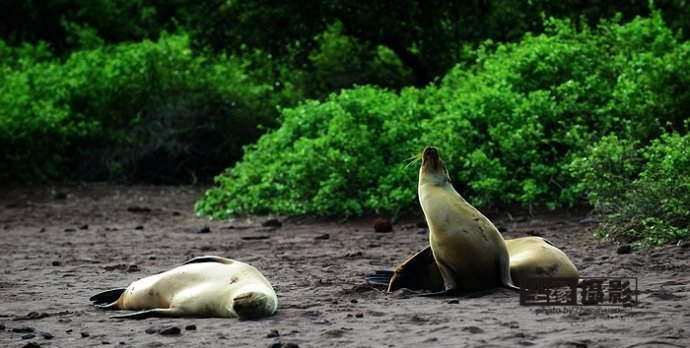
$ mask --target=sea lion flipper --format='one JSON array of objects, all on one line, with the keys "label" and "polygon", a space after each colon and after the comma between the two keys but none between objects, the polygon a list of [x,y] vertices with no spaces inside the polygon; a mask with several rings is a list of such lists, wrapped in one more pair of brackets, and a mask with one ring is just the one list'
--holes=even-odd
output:
[{"label": "sea lion flipper", "polygon": [[412,290],[428,290],[437,291],[443,288],[442,278],[432,252],[431,247],[426,247],[399,265],[393,273],[388,284],[388,293],[401,288],[406,288]]},{"label": "sea lion flipper", "polygon": [[223,257],[211,255],[207,255],[205,256],[201,256],[193,258],[184,262],[183,264],[199,263],[210,262],[216,262],[226,264],[231,264],[235,262],[235,261]]},{"label": "sea lion flipper", "polygon": [[121,319],[144,319],[154,317],[178,317],[182,316],[179,310],[175,309],[161,308],[157,308],[155,309],[150,309],[124,314],[112,316],[112,318]]},{"label": "sea lion flipper", "polygon": [[97,294],[88,299],[93,302],[94,305],[100,308],[110,308],[116,304],[121,295],[127,288],[115,288],[117,289],[111,289]]},{"label": "sea lion flipper", "polygon": [[375,273],[367,275],[367,281],[371,283],[378,284],[388,285],[390,283],[390,279],[394,276],[394,271],[390,270],[375,270]]},{"label": "sea lion flipper", "polygon": [[511,290],[520,291],[519,287],[515,285],[512,279],[510,271],[509,257],[507,253],[506,253],[505,257],[499,257],[499,265],[501,272],[501,279],[503,286]]},{"label": "sea lion flipper", "polygon": [[448,266],[441,262],[436,261],[435,264],[442,278],[443,284],[443,290],[430,293],[419,294],[421,296],[426,297],[447,295],[455,293],[458,288],[455,272]]}]

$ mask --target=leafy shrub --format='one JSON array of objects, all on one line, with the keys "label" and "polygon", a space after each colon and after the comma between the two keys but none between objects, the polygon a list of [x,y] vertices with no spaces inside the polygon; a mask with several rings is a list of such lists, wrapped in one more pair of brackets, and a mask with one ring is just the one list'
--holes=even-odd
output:
[{"label": "leafy shrub", "polygon": [[102,179],[171,180],[215,173],[240,157],[241,146],[258,138],[260,125],[272,126],[277,113],[275,105],[289,102],[291,90],[283,89],[286,93],[275,93],[273,81],[261,81],[247,72],[246,62],[222,55],[210,58],[193,54],[185,35],[163,35],[160,40],[105,46],[73,52],[66,60],[44,59],[40,49],[14,49],[3,46],[0,107],[4,114],[0,124],[0,137],[3,147],[0,151],[2,176],[16,179]]},{"label": "leafy shrub", "polygon": [[414,186],[416,174],[408,172],[403,173],[404,163],[397,160],[414,151],[405,138],[408,128],[414,128],[414,121],[420,114],[417,110],[420,96],[416,90],[404,91],[400,97],[392,92],[369,87],[360,87],[332,95],[325,102],[309,101],[297,107],[283,110],[281,127],[261,137],[256,144],[246,148],[244,159],[215,179],[220,186],[209,190],[195,208],[217,218],[240,213],[281,212],[291,214],[360,215],[366,211],[393,210],[407,205],[414,197],[409,188]]},{"label": "leafy shrub", "polygon": [[588,156],[574,160],[573,173],[581,180],[579,186],[588,193],[589,201],[606,220],[599,235],[616,240],[629,243],[634,241],[636,246],[650,246],[677,242],[689,238],[690,212],[687,208],[690,204],[690,154],[687,150],[690,145],[690,135],[686,134],[671,133],[663,135],[645,147],[638,142],[621,139],[614,135],[603,138],[600,142],[592,146]]},{"label": "leafy shrub", "polygon": [[[638,18],[623,26],[612,20],[595,29],[576,30],[569,22],[550,20],[548,34],[525,37],[520,43],[495,45],[489,42],[476,51],[477,61],[472,66],[460,65],[448,73],[438,87],[405,90],[399,95],[367,87],[346,90],[323,103],[311,102],[283,111],[281,128],[262,137],[256,146],[246,148],[243,160],[217,178],[218,187],[211,189],[197,205],[197,211],[216,217],[245,213],[274,212],[297,214],[351,215],[371,211],[395,212],[415,207],[416,172],[399,170],[414,153],[429,144],[438,146],[459,191],[475,204],[519,203],[528,205],[541,204],[551,207],[578,202],[584,192],[570,172],[571,162],[589,151],[589,145],[607,134],[622,134],[635,141],[648,142],[660,135],[665,128],[678,130],[690,105],[690,99],[686,88],[690,71],[687,58],[690,43],[678,43],[657,13],[652,18]],[[314,155],[328,165],[314,163]]]}]

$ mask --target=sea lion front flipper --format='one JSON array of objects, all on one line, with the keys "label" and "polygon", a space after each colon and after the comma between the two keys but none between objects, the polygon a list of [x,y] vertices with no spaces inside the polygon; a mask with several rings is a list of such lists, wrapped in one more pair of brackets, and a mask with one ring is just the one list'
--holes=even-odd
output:
[{"label": "sea lion front flipper", "polygon": [[504,287],[511,290],[516,291],[520,291],[520,288],[514,284],[510,272],[509,255],[506,253],[505,257],[500,255],[499,260],[499,268],[501,272],[501,280]]},{"label": "sea lion front flipper", "polygon": [[116,288],[99,293],[89,298],[89,300],[92,301],[95,306],[106,309],[111,308],[115,305],[122,294],[127,288]]},{"label": "sea lion front flipper", "polygon": [[124,314],[112,316],[112,318],[121,319],[144,319],[154,317],[179,317],[183,316],[178,309],[160,308],[150,309]]},{"label": "sea lion front flipper", "polygon": [[209,255],[205,255],[207,256],[202,256],[196,257],[184,262],[183,264],[199,263],[210,262],[214,262],[226,264],[231,264],[235,262],[233,260],[225,258],[219,256]]},{"label": "sea lion front flipper", "polygon": [[438,291],[443,289],[443,279],[435,260],[430,246],[417,253],[399,265],[393,273],[388,284],[388,293],[401,288],[406,288],[412,290],[425,290]]}]

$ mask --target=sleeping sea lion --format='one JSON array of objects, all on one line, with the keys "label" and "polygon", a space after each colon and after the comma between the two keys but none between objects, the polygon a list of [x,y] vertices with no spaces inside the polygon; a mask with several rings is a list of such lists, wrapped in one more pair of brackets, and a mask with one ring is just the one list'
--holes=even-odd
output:
[{"label": "sleeping sea lion", "polygon": [[512,279],[517,286],[520,286],[522,280],[530,278],[579,278],[579,272],[575,266],[565,253],[543,238],[534,236],[505,240],[510,256],[510,271]]},{"label": "sleeping sea lion", "polygon": [[177,317],[221,317],[245,319],[255,319],[273,315],[277,307],[277,297],[270,283],[256,268],[245,263],[217,256],[202,256],[190,260],[180,266],[168,271],[137,280],[127,287],[105,291],[89,298],[98,308],[121,310],[133,310],[137,312],[114,316],[118,318]]}]

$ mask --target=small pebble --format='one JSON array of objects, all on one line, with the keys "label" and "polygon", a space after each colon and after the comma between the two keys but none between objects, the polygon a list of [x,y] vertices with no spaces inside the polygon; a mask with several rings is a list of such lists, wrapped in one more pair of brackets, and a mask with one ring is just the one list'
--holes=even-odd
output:
[{"label": "small pebble", "polygon": [[144,226],[142,225],[138,225],[133,228],[136,230],[143,230],[144,228]]},{"label": "small pebble", "polygon": [[191,325],[187,325],[185,328],[185,330],[190,331],[196,330],[197,329],[196,325],[192,324]]},{"label": "small pebble", "polygon": [[140,271],[140,269],[138,265],[129,265],[127,269],[127,272],[132,273],[132,272],[136,272]]},{"label": "small pebble", "polygon": [[468,331],[473,334],[482,333],[484,332],[484,330],[478,327],[474,326],[471,326],[463,328],[463,331]]},{"label": "small pebble", "polygon": [[279,337],[280,335],[278,330],[271,330],[267,335],[266,337],[269,338]]},{"label": "small pebble", "polygon": [[51,265],[54,266],[60,266],[61,264],[61,262],[59,261],[52,261]]},{"label": "small pebble", "polygon": [[269,219],[261,223],[262,227],[273,227],[278,228],[282,227],[282,223],[277,219]]},{"label": "small pebble", "polygon": [[172,327],[167,327],[160,330],[159,334],[162,335],[170,336],[171,335],[179,335],[181,331],[180,328],[179,328],[175,326],[170,326]]},{"label": "small pebble", "polygon": [[630,254],[632,251],[632,247],[629,245],[623,245],[619,247],[616,252],[618,254]]},{"label": "small pebble", "polygon": [[267,348],[282,348],[283,346],[283,345],[279,338],[274,338],[267,346]]},{"label": "small pebble", "polygon": [[354,304],[357,304],[358,302],[358,300],[356,299],[352,299],[350,302]]},{"label": "small pebble", "polygon": [[323,234],[321,235],[316,237],[313,239],[320,240],[326,240],[330,239],[330,235],[328,234]]},{"label": "small pebble", "polygon": [[449,304],[457,304],[459,303],[459,299],[452,299],[447,302]]},{"label": "small pebble", "polygon": [[392,223],[388,220],[380,217],[374,220],[374,230],[377,232],[392,232],[393,228]]},{"label": "small pebble", "polygon": [[36,337],[37,336],[33,333],[27,333],[23,335],[22,334],[22,339],[32,339]]},{"label": "small pebble", "polygon": [[363,318],[364,314],[362,313],[356,313],[355,316],[357,318]]},{"label": "small pebble", "polygon": [[30,333],[35,331],[34,328],[25,326],[20,326],[22,327],[17,327],[12,329],[12,332],[19,333]]},{"label": "small pebble", "polygon": [[200,234],[204,234],[212,232],[211,231],[210,227],[206,226],[204,226],[196,233]]},{"label": "small pebble", "polygon": [[83,230],[87,230],[89,229],[89,225],[88,224],[84,224],[80,226],[79,229]]},{"label": "small pebble", "polygon": [[83,339],[84,338],[91,336],[90,335],[88,332],[83,331],[80,333]]},{"label": "small pebble", "polygon": [[144,331],[148,334],[154,334],[159,332],[160,330],[161,329],[155,326],[150,326],[152,327],[149,327]]},{"label": "small pebble", "polygon": [[43,332],[42,337],[45,339],[49,340],[54,338],[54,336],[50,333],[46,333],[48,332],[44,333]]}]

